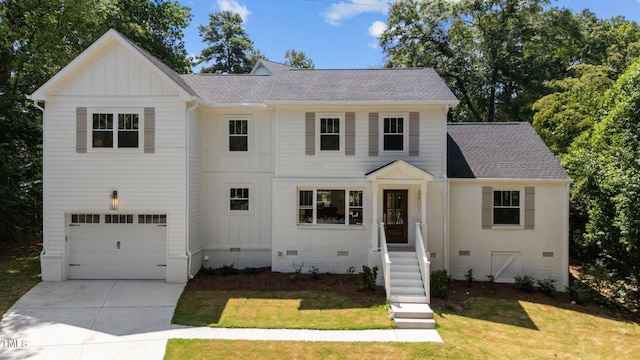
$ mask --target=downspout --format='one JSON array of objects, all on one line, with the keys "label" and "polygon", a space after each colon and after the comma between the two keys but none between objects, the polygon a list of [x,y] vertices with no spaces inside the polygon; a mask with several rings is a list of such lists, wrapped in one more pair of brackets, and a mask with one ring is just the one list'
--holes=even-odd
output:
[{"label": "downspout", "polygon": [[188,278],[193,280],[194,276],[191,272],[192,254],[189,248],[190,225],[189,225],[190,193],[190,175],[189,158],[190,154],[189,143],[189,113],[195,109],[198,105],[198,101],[195,101],[193,106],[186,109],[185,116],[185,170],[186,174],[185,195],[185,244],[186,254],[188,257]]},{"label": "downspout", "polygon": [[[47,226],[47,219],[48,217],[46,213],[47,206],[45,206],[46,197],[44,195],[44,180],[43,182],[43,210],[42,208],[43,215],[43,226]],[[45,129],[44,124],[44,115],[45,111],[44,106],[44,100],[43,102],[43,106],[39,106],[39,101],[33,100],[34,106],[42,112],[42,117],[43,121],[42,125],[43,133],[44,133]],[[47,254],[48,241],[43,240],[43,248],[40,255],[42,256]],[[44,142],[46,137],[44,135],[42,136],[43,144],[43,158],[44,156]],[[44,165],[47,162],[43,161],[43,178],[44,176]],[[43,230],[43,235],[45,233]]]},{"label": "downspout", "polygon": [[449,247],[450,241],[449,236],[450,214],[449,208],[450,204],[450,185],[447,170],[448,155],[447,150],[447,134],[448,136],[447,124],[448,114],[450,109],[450,105],[446,104],[444,109],[445,115],[444,153],[444,157],[443,161],[444,165],[443,186],[443,209],[444,213],[443,220],[443,268],[449,272],[449,265],[450,261],[449,256]]}]

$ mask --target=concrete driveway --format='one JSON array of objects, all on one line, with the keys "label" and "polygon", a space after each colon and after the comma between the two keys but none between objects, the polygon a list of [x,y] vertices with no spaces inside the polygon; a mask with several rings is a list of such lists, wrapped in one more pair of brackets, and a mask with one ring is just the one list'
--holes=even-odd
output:
[{"label": "concrete driveway", "polygon": [[0,359],[162,359],[171,328],[171,319],[184,284],[171,284],[163,281],[109,280],[41,282],[20,298],[4,316],[0,324]]}]

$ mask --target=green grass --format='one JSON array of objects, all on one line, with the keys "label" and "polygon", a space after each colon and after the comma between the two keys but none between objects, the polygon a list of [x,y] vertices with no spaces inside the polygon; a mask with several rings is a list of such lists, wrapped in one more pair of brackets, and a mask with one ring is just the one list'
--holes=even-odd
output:
[{"label": "green grass", "polygon": [[20,258],[0,263],[0,316],[1,318],[11,306],[25,293],[40,281],[40,268],[39,255],[35,254],[30,256]]},{"label": "green grass", "polygon": [[592,315],[576,306],[575,311],[524,301],[479,298],[474,300],[472,307],[459,313],[443,312],[435,315],[444,343],[328,343],[320,342],[193,340],[173,339],[168,342],[165,359],[203,359],[207,358],[226,359],[278,359],[285,358],[308,359],[421,359],[425,358],[472,359],[633,359],[640,353],[640,326],[634,323]]},{"label": "green grass", "polygon": [[388,311],[385,305],[365,307],[353,302],[347,297],[331,292],[307,291],[209,291],[184,291],[178,303],[172,322],[177,324],[197,326],[240,328],[273,328],[339,330],[376,329],[392,328],[394,324],[388,317]]}]

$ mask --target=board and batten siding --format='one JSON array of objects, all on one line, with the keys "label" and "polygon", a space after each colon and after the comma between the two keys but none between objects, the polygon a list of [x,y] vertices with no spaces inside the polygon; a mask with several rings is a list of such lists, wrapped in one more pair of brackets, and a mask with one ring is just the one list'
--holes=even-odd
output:
[{"label": "board and batten siding", "polygon": [[[46,137],[45,144],[44,191],[45,215],[44,236],[46,240],[46,255],[66,256],[65,243],[66,229],[65,214],[76,213],[142,213],[146,212],[167,214],[167,248],[168,258],[185,255],[185,149],[184,124],[185,104],[176,98],[136,97],[111,98],[93,97],[66,97],[51,97],[46,103],[46,118],[44,124]],[[134,109],[155,108],[155,153],[145,153],[142,142],[139,149],[92,149],[88,139],[87,153],[77,153],[76,108],[81,107],[90,109],[111,109],[115,103],[118,109]],[[119,207],[117,211],[109,210],[109,194],[114,190],[118,191]],[[184,275],[172,273],[174,269],[167,267],[167,278]],[[66,276],[63,264],[63,278]],[[87,137],[92,136],[89,129]]]},{"label": "board and batten siding", "polygon": [[[380,106],[358,107],[317,107],[309,106],[304,108],[286,107],[277,109],[277,141],[276,146],[277,160],[276,177],[286,177],[361,178],[367,173],[400,158],[429,172],[435,177],[442,177],[445,170],[444,156],[446,149],[446,118],[443,107],[434,106],[414,107]],[[407,136],[412,137],[410,149],[404,154],[383,153],[380,148],[377,155],[371,155],[370,140],[370,113],[404,113],[419,116],[419,123],[412,124],[411,129],[419,129],[419,134],[411,134],[407,131]],[[353,148],[349,144],[339,152],[322,152],[315,149],[312,155],[308,146],[310,113],[343,113],[347,122],[353,117],[355,135],[343,131],[343,136],[353,136],[354,140]],[[407,120],[407,130],[411,127]]]},{"label": "board and batten siding", "polygon": [[120,44],[113,44],[112,46],[92,56],[92,62],[85,68],[80,70],[78,74],[62,86],[56,95],[63,96],[145,96],[177,96],[178,94],[174,86],[155,74],[147,65],[141,62],[137,56],[131,53]]}]

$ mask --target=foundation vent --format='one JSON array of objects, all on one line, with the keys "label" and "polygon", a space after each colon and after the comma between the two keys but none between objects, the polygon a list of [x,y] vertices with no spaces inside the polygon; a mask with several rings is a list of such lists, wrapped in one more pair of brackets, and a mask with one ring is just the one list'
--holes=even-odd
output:
[{"label": "foundation vent", "polygon": [[466,250],[464,251],[460,250],[462,251],[459,251],[459,256],[470,256],[470,251]]},{"label": "foundation vent", "polygon": [[337,251],[337,256],[349,256],[349,252],[347,251]]},{"label": "foundation vent", "polygon": [[287,256],[296,256],[298,255],[298,251],[296,250],[287,250],[286,253]]},{"label": "foundation vent", "polygon": [[543,252],[542,255],[544,257],[554,257],[554,252]]}]

